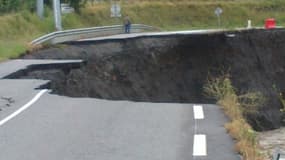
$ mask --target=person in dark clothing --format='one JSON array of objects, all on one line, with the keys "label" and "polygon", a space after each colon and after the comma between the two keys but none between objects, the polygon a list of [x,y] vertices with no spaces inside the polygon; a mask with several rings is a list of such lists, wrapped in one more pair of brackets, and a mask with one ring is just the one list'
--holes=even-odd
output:
[{"label": "person in dark clothing", "polygon": [[126,18],[125,16],[124,21],[125,33],[130,33],[131,23],[130,19],[128,15],[126,15]]}]

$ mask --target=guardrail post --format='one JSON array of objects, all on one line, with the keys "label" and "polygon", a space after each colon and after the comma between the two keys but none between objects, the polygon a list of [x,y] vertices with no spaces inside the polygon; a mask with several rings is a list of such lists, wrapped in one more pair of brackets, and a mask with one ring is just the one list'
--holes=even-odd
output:
[{"label": "guardrail post", "polygon": [[60,0],[53,0],[53,5],[54,17],[55,27],[57,31],[61,31],[62,30],[61,17],[61,13]]}]

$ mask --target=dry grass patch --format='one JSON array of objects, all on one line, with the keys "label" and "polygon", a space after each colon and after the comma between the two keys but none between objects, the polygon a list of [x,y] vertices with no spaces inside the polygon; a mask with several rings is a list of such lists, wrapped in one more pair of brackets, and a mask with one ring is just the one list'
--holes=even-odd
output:
[{"label": "dry grass patch", "polygon": [[257,112],[257,107],[261,105],[265,100],[264,96],[259,92],[249,92],[239,96],[236,93],[236,89],[232,86],[228,73],[219,77],[213,78],[213,76],[209,77],[204,87],[204,90],[207,96],[214,98],[218,101],[217,103],[221,106],[225,113],[230,119],[231,121],[224,125],[230,135],[237,141],[235,147],[238,153],[242,155],[244,160],[265,160],[264,155],[260,154],[259,147],[257,140],[256,132],[252,128],[246,121],[243,115],[248,113]]},{"label": "dry grass patch", "polygon": [[224,97],[217,102],[218,105],[221,106],[225,113],[231,120],[242,119],[242,112],[239,105],[238,101],[238,97],[234,94],[232,95],[228,95]]}]

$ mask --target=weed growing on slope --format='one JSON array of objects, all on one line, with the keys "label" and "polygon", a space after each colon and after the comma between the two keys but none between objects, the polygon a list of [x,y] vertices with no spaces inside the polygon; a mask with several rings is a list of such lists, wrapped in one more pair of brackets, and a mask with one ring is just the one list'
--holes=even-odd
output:
[{"label": "weed growing on slope", "polygon": [[225,113],[230,119],[231,121],[224,125],[230,135],[237,141],[236,146],[236,150],[243,156],[245,160],[262,160],[265,158],[260,153],[256,136],[256,132],[252,128],[246,121],[242,115],[247,114],[253,112],[257,112],[257,107],[264,103],[265,99],[263,95],[259,92],[249,92],[242,95],[237,95],[235,89],[232,84],[228,73],[218,77],[209,76],[209,77],[204,86],[204,91],[207,96],[217,99],[217,104],[221,106]]}]

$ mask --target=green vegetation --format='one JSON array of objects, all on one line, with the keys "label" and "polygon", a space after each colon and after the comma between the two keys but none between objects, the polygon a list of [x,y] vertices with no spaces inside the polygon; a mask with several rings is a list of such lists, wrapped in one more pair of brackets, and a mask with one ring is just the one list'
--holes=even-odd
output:
[{"label": "green vegetation", "polygon": [[280,93],[280,97],[279,98],[282,104],[282,107],[284,107],[279,110],[284,113],[285,113],[285,99],[283,97],[282,93]]},{"label": "green vegetation", "polygon": [[284,94],[280,91],[279,87],[278,89],[274,83],[272,86],[272,87],[274,91],[275,91],[278,96],[278,98],[282,106],[282,109],[281,107],[280,111],[285,114],[285,101]]},{"label": "green vegetation", "polygon": [[36,7],[35,6],[36,1],[34,0],[1,0],[0,3],[0,14],[11,12],[13,12],[25,9],[30,10],[31,10]]},{"label": "green vegetation", "polygon": [[[133,22],[151,25],[159,27],[165,30],[183,30],[190,29],[213,28],[217,28],[217,18],[214,13],[215,8],[220,7],[224,10],[221,18],[223,28],[236,28],[245,27],[248,19],[252,19],[252,26],[263,26],[264,20],[269,17],[273,17],[277,19],[277,25],[285,25],[285,0],[154,0],[120,0],[123,15],[128,14]],[[42,21],[38,19],[34,12],[33,4],[29,4],[30,0],[25,0],[25,5],[29,7],[21,7],[25,9],[10,9],[8,13],[0,15],[0,59],[4,59],[16,57],[26,50],[28,42],[36,38],[41,35],[54,31],[51,8],[46,7],[45,15],[45,19]],[[82,8],[80,14],[71,14],[63,15],[63,27],[66,29],[82,27],[87,27],[120,24],[122,20],[117,18],[110,18],[110,1],[104,1],[100,3],[89,3]],[[5,0],[5,2],[18,2],[23,0]],[[85,2],[77,0],[80,6]],[[72,2],[67,0],[63,2]],[[50,4],[51,1],[45,1]]]},{"label": "green vegetation", "polygon": [[235,89],[232,85],[228,74],[226,74],[215,78],[210,76],[205,85],[204,90],[207,95],[216,99],[218,103],[222,108],[227,116],[229,117],[231,121],[225,125],[225,127],[231,136],[237,141],[236,146],[236,150],[243,156],[244,160],[263,160],[265,156],[261,154],[258,144],[257,140],[256,133],[246,121],[243,116],[246,114],[257,111],[257,107],[261,105],[264,101],[264,97],[261,93],[257,92],[249,92],[245,94],[238,96],[236,93]]}]

